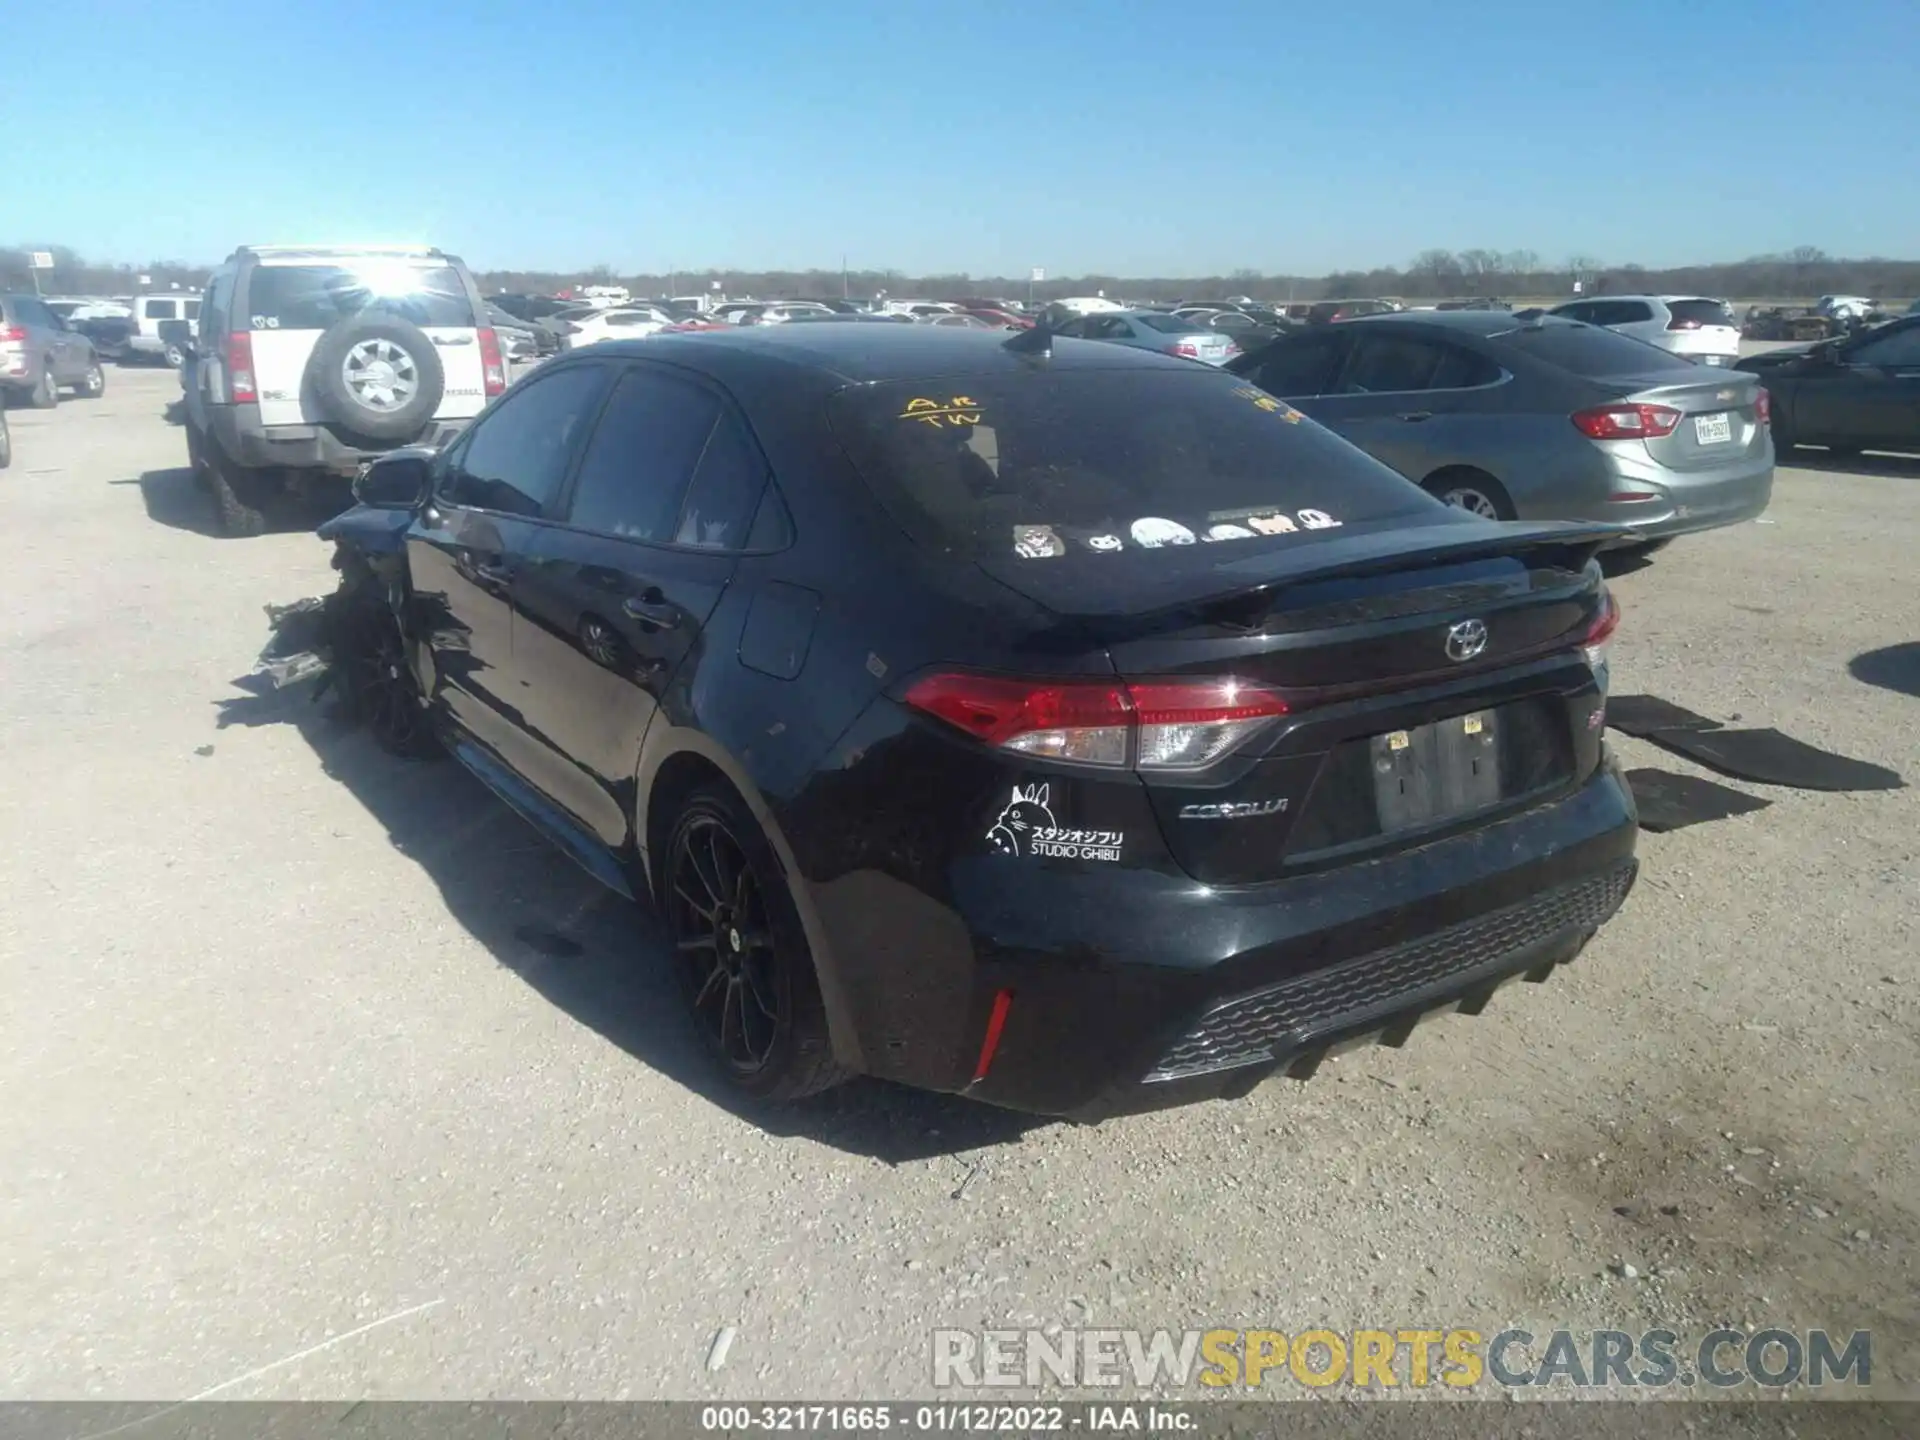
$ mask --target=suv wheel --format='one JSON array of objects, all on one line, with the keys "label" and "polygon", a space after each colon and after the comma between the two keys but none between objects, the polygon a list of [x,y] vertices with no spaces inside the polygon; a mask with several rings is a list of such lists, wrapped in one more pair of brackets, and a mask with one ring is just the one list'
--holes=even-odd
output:
[{"label": "suv wheel", "polygon": [[307,369],[312,394],[326,416],[353,435],[366,440],[389,443],[411,439],[437,410],[445,392],[445,371],[435,344],[423,331],[401,317],[361,312],[335,325],[316,341]]},{"label": "suv wheel", "polygon": [[89,364],[80,388],[81,398],[94,399],[100,398],[104,393],[106,383],[104,371],[98,360],[94,359]]},{"label": "suv wheel", "polygon": [[48,357],[43,363],[42,375],[39,383],[32,392],[31,403],[34,408],[47,409],[55,408],[59,403],[59,388],[55,377],[52,359]]},{"label": "suv wheel", "polygon": [[264,533],[267,521],[261,504],[264,479],[259,473],[232,463],[215,453],[204,467],[207,487],[212,495],[222,532],[229,537],[250,537]]},{"label": "suv wheel", "polygon": [[661,861],[661,895],[674,945],[674,963],[696,1027],[736,1091],[761,1100],[793,1100],[833,1086],[846,1077],[833,1055],[810,951],[771,847],[747,808],[729,786],[714,784],[694,792],[677,818]]}]

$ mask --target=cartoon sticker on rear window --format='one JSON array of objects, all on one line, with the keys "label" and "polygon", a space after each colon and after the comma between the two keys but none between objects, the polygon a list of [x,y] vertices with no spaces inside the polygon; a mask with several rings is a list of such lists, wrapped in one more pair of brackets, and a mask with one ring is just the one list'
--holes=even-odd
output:
[{"label": "cartoon sticker on rear window", "polygon": [[1243,538],[1254,538],[1254,531],[1236,524],[1223,523],[1210,526],[1202,537],[1203,541],[1214,542]]},{"label": "cartoon sticker on rear window", "polygon": [[1280,512],[1248,516],[1247,521],[1254,531],[1264,535],[1275,535],[1295,533],[1298,527],[1290,517]]},{"label": "cartoon sticker on rear window", "polygon": [[1314,530],[1339,527],[1344,523],[1321,510],[1313,509],[1303,509],[1296,512],[1301,524],[1307,528]]},{"label": "cartoon sticker on rear window", "polygon": [[1090,535],[1085,542],[1088,548],[1096,552],[1109,553],[1121,550],[1124,543],[1119,536],[1108,533]]},{"label": "cartoon sticker on rear window", "polygon": [[982,419],[982,407],[969,396],[952,396],[946,401],[923,397],[911,399],[897,419],[923,422],[937,429],[946,426],[962,428],[978,425]]},{"label": "cartoon sticker on rear window", "polygon": [[1045,558],[1063,555],[1067,549],[1065,543],[1050,525],[1018,525],[1013,527],[1015,553],[1024,558]]},{"label": "cartoon sticker on rear window", "polygon": [[1189,545],[1195,543],[1195,535],[1190,529],[1173,521],[1156,517],[1147,517],[1132,522],[1130,533],[1135,542],[1146,548],[1157,548],[1164,545]]}]

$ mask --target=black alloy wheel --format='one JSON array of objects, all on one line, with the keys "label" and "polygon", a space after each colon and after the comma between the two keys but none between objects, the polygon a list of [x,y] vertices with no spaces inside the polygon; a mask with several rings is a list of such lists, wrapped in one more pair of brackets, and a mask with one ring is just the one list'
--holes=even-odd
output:
[{"label": "black alloy wheel", "polygon": [[723,816],[702,808],[688,815],[676,831],[668,868],[668,908],[677,961],[699,1028],[733,1075],[746,1080],[766,1071],[791,1016],[791,986],[785,983],[764,898],[743,846]]},{"label": "black alloy wheel", "polygon": [[366,725],[384,750],[406,758],[426,758],[441,752],[420,699],[419,685],[408,662],[397,621],[376,594],[364,592],[347,606],[342,634],[335,643],[336,652],[343,657],[347,695],[355,717]]}]

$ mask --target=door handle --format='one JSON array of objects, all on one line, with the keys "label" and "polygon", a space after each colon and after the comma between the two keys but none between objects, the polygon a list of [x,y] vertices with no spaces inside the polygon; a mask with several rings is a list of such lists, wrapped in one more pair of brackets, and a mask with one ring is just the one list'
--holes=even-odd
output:
[{"label": "door handle", "polygon": [[1413,423],[1418,422],[1423,422],[1432,418],[1432,411],[1401,412],[1394,417],[1400,421]]},{"label": "door handle", "polygon": [[640,597],[630,597],[623,602],[623,613],[629,618],[649,628],[666,630],[677,628],[681,622],[680,608],[667,602],[659,590],[653,588]]},{"label": "door handle", "polygon": [[495,563],[483,563],[477,562],[474,566],[474,572],[480,579],[489,583],[504,585],[511,584],[512,572],[503,565]]}]

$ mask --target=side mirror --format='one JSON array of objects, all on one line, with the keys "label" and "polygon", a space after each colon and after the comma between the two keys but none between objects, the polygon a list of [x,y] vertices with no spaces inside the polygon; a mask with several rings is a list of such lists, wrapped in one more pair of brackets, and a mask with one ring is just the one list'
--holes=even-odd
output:
[{"label": "side mirror", "polygon": [[427,447],[408,447],[391,452],[369,463],[357,476],[352,487],[355,500],[365,507],[387,510],[414,510],[424,504],[430,493],[435,452]]}]

